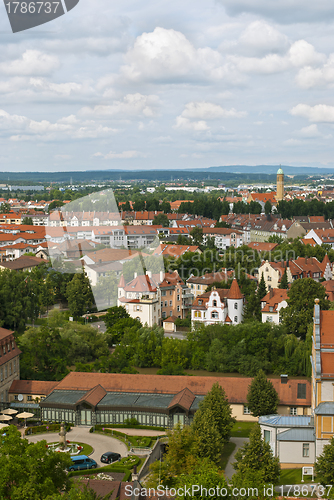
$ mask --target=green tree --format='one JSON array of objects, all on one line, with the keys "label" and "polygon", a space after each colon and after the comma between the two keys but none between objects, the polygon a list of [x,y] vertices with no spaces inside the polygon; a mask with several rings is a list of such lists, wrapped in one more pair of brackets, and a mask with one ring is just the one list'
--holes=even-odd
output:
[{"label": "green tree", "polygon": [[169,227],[169,220],[166,214],[165,213],[161,213],[157,215],[156,214],[153,220],[153,225],[161,225],[164,227]]},{"label": "green tree", "polygon": [[215,416],[211,408],[208,408],[202,411],[198,410],[195,414],[192,427],[195,434],[195,445],[194,447],[196,456],[209,459],[212,462],[218,464],[220,463],[224,445],[224,442],[220,434],[217,423],[214,418]]},{"label": "green tree", "polygon": [[232,416],[232,411],[227,399],[226,393],[219,383],[216,382],[199,405],[199,409],[196,413],[194,419],[194,430],[199,431],[200,426],[197,422],[197,420],[201,415],[205,414],[208,409],[211,413],[210,421],[215,423],[219,433],[221,440],[225,443],[229,441],[233,425],[235,420]]},{"label": "green tree", "polygon": [[252,294],[248,296],[244,312],[243,319],[244,322],[253,321],[261,321],[261,304],[259,299],[258,298],[256,293],[252,293]]},{"label": "green tree", "polygon": [[330,303],[326,298],[326,291],[322,284],[315,281],[311,278],[297,279],[293,282],[288,292],[288,306],[281,310],[282,321],[289,333],[293,333],[298,337],[305,339],[307,331],[308,325],[312,323],[314,304],[315,297],[320,300],[320,306],[322,310],[326,310],[330,308]]},{"label": "green tree", "polygon": [[105,322],[107,328],[111,328],[121,319],[131,318],[129,314],[124,307],[120,306],[115,306],[108,309],[106,314],[104,318],[104,322]]},{"label": "green tree", "polygon": [[24,225],[33,225],[33,219],[30,217],[27,216],[25,217],[21,220],[21,224]]},{"label": "green tree", "polygon": [[261,277],[257,291],[257,297],[260,302],[267,293],[267,290],[265,282],[263,272],[261,276]]},{"label": "green tree", "polygon": [[13,426],[9,426],[4,434],[0,437],[0,498],[15,500],[34,500],[45,499],[47,496],[57,494],[62,490],[69,491],[70,483],[65,469],[70,466],[71,462],[70,456],[65,453],[58,453],[48,450],[45,440],[35,443],[29,443],[27,439],[22,439],[18,430]]},{"label": "green tree", "polygon": [[194,245],[198,245],[198,246],[202,245],[203,239],[203,231],[202,227],[196,226],[190,231],[190,234],[193,240]]},{"label": "green tree", "polygon": [[259,371],[252,381],[250,385],[248,390],[247,397],[248,406],[252,414],[255,416],[267,415],[276,413],[279,400],[278,395],[271,381],[267,379],[265,374],[263,370],[259,370]]},{"label": "green tree", "polygon": [[71,316],[75,318],[79,318],[89,310],[93,308],[94,304],[94,299],[88,277],[83,273],[77,273],[68,284],[66,288],[66,294],[69,308]]},{"label": "green tree", "polygon": [[0,205],[0,213],[2,214],[9,213],[11,210],[11,208],[8,202],[2,202]]},{"label": "green tree", "polygon": [[257,486],[267,483],[271,483],[275,484],[278,482],[280,471],[279,459],[273,456],[269,443],[267,443],[262,439],[261,434],[260,426],[256,423],[250,434],[249,442],[245,443],[243,447],[238,450],[235,455],[235,462],[233,466],[237,472],[232,478],[233,483],[244,484],[248,482],[253,483],[252,479],[252,475],[255,476],[258,481]]},{"label": "green tree", "polygon": [[288,289],[288,281],[286,269],[285,270],[283,276],[282,275],[281,281],[279,285],[279,288],[282,289]]},{"label": "green tree", "polygon": [[317,481],[321,483],[323,486],[333,484],[334,478],[334,437],[332,437],[330,443],[324,446],[323,453],[317,458],[315,466],[315,472],[317,477]]},{"label": "green tree", "polygon": [[272,205],[270,201],[268,200],[267,200],[264,206],[264,210],[266,215],[271,215],[272,211]]}]

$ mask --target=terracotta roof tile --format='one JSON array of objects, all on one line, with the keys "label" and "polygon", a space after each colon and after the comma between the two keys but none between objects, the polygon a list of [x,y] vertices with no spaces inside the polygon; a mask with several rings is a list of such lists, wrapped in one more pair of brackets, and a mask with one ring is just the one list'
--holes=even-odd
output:
[{"label": "terracotta roof tile", "polygon": [[244,298],[244,296],[241,292],[238,284],[236,279],[234,278],[232,282],[231,287],[228,293],[227,298],[230,299],[235,299],[235,300]]},{"label": "terracotta roof tile", "polygon": [[107,393],[105,389],[99,384],[90,390],[78,400],[78,404],[80,402],[86,402],[92,405],[92,406],[96,406],[103,398]]},{"label": "terracotta roof tile", "polygon": [[182,407],[187,410],[189,410],[195,398],[195,395],[187,388],[186,388],[182,390],[182,391],[175,395],[171,402],[169,403],[168,408],[174,407],[174,406],[178,405]]},{"label": "terracotta roof tile", "polygon": [[13,394],[14,393],[22,394],[41,395],[47,395],[51,393],[55,389],[59,382],[50,381],[28,380],[14,380],[11,385],[10,390],[9,388],[9,393]]}]

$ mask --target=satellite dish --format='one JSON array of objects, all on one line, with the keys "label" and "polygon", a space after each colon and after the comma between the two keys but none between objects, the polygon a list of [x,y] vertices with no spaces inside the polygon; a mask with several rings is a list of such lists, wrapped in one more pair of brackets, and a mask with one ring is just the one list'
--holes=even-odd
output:
[{"label": "satellite dish", "polygon": [[23,401],[23,396],[24,395],[20,394],[18,396],[18,401],[21,401],[19,402]]}]

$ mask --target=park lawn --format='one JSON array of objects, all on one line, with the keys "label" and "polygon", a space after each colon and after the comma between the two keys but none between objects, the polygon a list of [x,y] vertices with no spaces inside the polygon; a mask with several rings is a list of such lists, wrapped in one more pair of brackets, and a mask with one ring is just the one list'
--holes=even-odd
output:
[{"label": "park lawn", "polygon": [[228,443],[224,445],[223,452],[221,458],[221,460],[220,465],[223,470],[225,470],[227,464],[230,457],[234,450],[236,446],[236,444],[231,442],[228,442]]},{"label": "park lawn", "polygon": [[[278,485],[285,485],[304,484],[301,482],[302,478],[302,472],[301,468],[297,468],[299,469],[281,469],[280,475],[280,479]],[[312,483],[312,477],[310,476],[304,476],[304,483]],[[316,478],[314,482],[315,484],[316,482]]]},{"label": "park lawn", "polygon": [[249,437],[251,431],[255,424],[254,422],[246,422],[236,421],[232,429],[231,436],[232,437]]},{"label": "park lawn", "polygon": [[[81,443],[76,441],[74,442],[82,447],[82,449],[78,455],[87,455],[88,456],[94,452],[93,447],[85,443]],[[50,444],[58,444],[55,442],[53,443],[47,443]],[[76,456],[78,456],[77,455],[73,455]]]}]

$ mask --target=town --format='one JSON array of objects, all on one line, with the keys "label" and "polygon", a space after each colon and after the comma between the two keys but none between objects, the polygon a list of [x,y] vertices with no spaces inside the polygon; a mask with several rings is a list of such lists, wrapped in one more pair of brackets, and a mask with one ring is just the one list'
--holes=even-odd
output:
[{"label": "town", "polygon": [[[0,314],[0,426],[14,448],[15,432],[20,432],[32,444],[46,438],[49,443],[56,442],[62,421],[69,436],[78,434],[87,447],[102,434],[119,453],[121,462],[100,469],[107,473],[120,479],[101,490],[98,479],[87,479],[85,484],[100,494],[116,489],[123,500],[126,496],[122,481],[131,480],[138,497],[162,484],[173,492],[162,491],[165,498],[176,497],[175,491],[187,484],[220,485],[220,496],[257,498],[260,488],[266,498],[272,497],[271,487],[286,495],[285,484],[294,484],[298,496],[312,495],[312,483],[300,493],[302,481],[316,478],[316,494],[326,498],[330,476],[334,411],[333,380],[334,260],[334,228],[331,216],[333,191],[321,187],[288,191],[281,166],[277,172],[276,190],[263,189],[251,190],[239,189],[231,195],[221,187],[195,191],[182,198],[182,185],[174,191],[157,185],[138,190],[134,187],[76,190],[49,189],[48,200],[26,201],[8,197],[0,199],[0,294],[2,306]],[[50,495],[72,487],[65,476],[60,490],[54,479]],[[15,495],[18,484],[0,490]],[[69,468],[67,453],[57,466]],[[250,495],[247,489],[258,488]],[[207,482],[208,470],[213,477]]]}]

